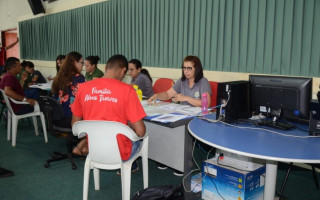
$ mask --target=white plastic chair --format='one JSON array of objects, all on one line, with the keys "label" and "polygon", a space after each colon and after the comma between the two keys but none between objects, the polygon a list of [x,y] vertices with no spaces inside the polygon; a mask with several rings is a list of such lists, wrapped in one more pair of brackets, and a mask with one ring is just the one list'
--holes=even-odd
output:
[{"label": "white plastic chair", "polygon": [[[37,120],[36,116],[40,116],[41,121],[43,129],[44,137],[45,142],[47,143],[48,141],[46,128],[44,115],[40,110],[39,105],[37,102],[34,106],[34,110],[33,112],[21,115],[17,115],[14,113],[12,108],[10,102],[11,101],[16,104],[28,104],[30,103],[19,101],[17,101],[11,98],[6,95],[4,90],[1,89],[2,94],[4,98],[6,105],[8,109],[7,133],[7,138],[9,142],[10,140],[10,136],[12,135],[12,146],[16,146],[17,130],[18,123],[19,119],[30,117],[32,117],[36,135],[38,136],[39,134]],[[12,134],[11,133],[11,127],[12,129]]]},{"label": "white plastic chair", "polygon": [[140,156],[142,157],[143,171],[143,176],[144,188],[148,188],[148,138],[147,133],[143,138],[140,150],[131,158],[126,161],[122,161],[119,150],[116,135],[120,133],[127,136],[132,141],[138,141],[142,138],[138,137],[132,129],[122,123],[111,121],[78,121],[73,126],[73,134],[78,137],[87,133],[88,135],[88,141],[89,153],[86,159],[84,170],[83,196],[83,200],[88,200],[88,195],[89,179],[90,169],[94,169],[94,180],[95,190],[100,190],[100,176],[99,169],[113,170],[114,169],[121,169],[122,196],[122,200],[130,200],[131,170],[132,163]]}]

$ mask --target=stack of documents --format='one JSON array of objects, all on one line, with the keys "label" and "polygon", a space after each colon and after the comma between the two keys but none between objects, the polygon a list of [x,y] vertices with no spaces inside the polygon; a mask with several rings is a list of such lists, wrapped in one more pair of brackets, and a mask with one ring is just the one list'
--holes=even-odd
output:
[{"label": "stack of documents", "polygon": [[37,88],[43,90],[51,90],[51,85],[53,84],[47,83],[41,83],[43,84],[38,84],[30,85],[29,88]]},{"label": "stack of documents", "polygon": [[[162,115],[156,118],[160,118],[158,119],[155,118],[155,120],[160,120],[168,122],[177,121],[184,118],[197,115],[201,112],[201,108],[199,107],[195,107],[187,105],[182,105],[174,103],[162,102],[157,102],[153,104],[149,105],[147,101],[142,101],[141,103],[148,117],[149,116],[153,116]],[[171,115],[164,115],[166,114],[173,114]],[[179,115],[175,114],[178,113]],[[164,117],[163,119],[161,118]]]},{"label": "stack of documents", "polygon": [[182,119],[190,117],[191,116],[179,114],[174,114],[170,113],[172,114],[164,114],[159,116],[152,119],[151,120],[151,121],[164,122],[162,123],[174,122],[178,121]]}]

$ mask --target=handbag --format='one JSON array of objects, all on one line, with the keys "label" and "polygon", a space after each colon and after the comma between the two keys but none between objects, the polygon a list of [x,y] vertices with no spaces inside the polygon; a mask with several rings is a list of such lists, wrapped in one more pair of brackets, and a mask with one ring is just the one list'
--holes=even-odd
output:
[{"label": "handbag", "polygon": [[184,200],[183,195],[183,191],[182,193],[179,186],[169,185],[164,185],[166,186],[161,186],[149,187],[145,189],[143,189],[137,192],[136,193],[131,199],[132,200]]}]

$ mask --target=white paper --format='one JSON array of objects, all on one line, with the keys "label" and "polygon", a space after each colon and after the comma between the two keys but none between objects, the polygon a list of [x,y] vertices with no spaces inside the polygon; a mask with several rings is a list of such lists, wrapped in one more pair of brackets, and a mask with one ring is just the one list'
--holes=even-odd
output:
[{"label": "white paper", "polygon": [[161,115],[155,118],[151,119],[151,121],[166,122],[175,122],[179,120],[183,119],[190,116],[186,115],[182,115],[172,114],[164,114],[162,115]]},{"label": "white paper", "polygon": [[50,90],[51,88],[51,84],[49,83],[44,83],[40,84],[30,85],[29,88],[36,88],[44,90]]}]

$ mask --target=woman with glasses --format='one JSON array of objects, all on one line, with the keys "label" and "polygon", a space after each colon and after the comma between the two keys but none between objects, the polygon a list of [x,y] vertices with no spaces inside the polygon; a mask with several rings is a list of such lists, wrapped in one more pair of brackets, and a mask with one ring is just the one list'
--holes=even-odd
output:
[{"label": "woman with glasses", "polygon": [[70,52],[66,57],[58,73],[53,82],[52,87],[52,92],[54,96],[59,102],[61,104],[64,111],[64,116],[66,117],[70,117],[70,121],[71,119],[72,114],[70,106],[73,102],[78,88],[78,84],[85,82],[85,78],[84,77],[81,73],[83,65],[83,59],[81,54],[77,52]]},{"label": "woman with glasses", "polygon": [[142,69],[142,64],[139,60],[135,59],[133,59],[128,62],[128,73],[131,77],[131,85],[138,85],[139,89],[143,90],[142,91],[143,96],[147,97],[151,97],[154,93],[152,87],[152,79],[149,73],[146,69]]},{"label": "woman with glasses", "polygon": [[174,84],[172,88],[164,92],[153,95],[148,101],[149,105],[153,100],[167,100],[172,98],[173,101],[178,101],[184,105],[190,105],[198,107],[201,107],[201,98],[202,94],[206,93],[208,100],[208,105],[212,104],[211,103],[211,90],[210,85],[207,79],[203,75],[203,70],[202,65],[200,59],[196,56],[188,56],[184,58],[182,67],[182,77]]},{"label": "woman with glasses", "polygon": [[[148,101],[149,105],[153,100],[167,100],[172,98],[174,102],[175,101],[180,101],[180,103],[186,105],[190,105],[198,107],[201,107],[201,100],[202,94],[206,93],[208,100],[208,105],[212,104],[211,103],[211,88],[209,83],[207,79],[203,75],[203,71],[201,62],[199,58],[195,56],[188,56],[184,58],[181,69],[182,69],[182,76],[169,90],[153,95]],[[158,168],[162,170],[167,169],[165,165],[158,163]],[[174,170],[174,175],[179,176],[183,176],[182,172]]]},{"label": "woman with glasses", "polygon": [[86,72],[85,77],[86,81],[88,81],[92,80],[96,78],[101,78],[104,74],[101,70],[97,68],[97,64],[100,59],[99,56],[89,56],[85,59],[84,63]]}]

